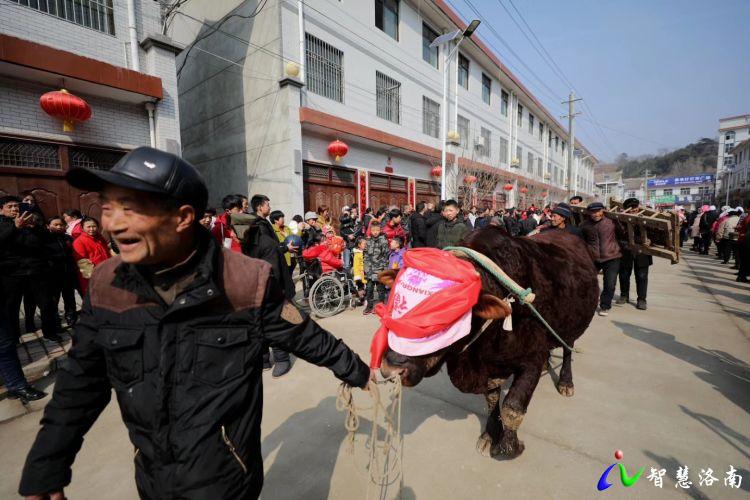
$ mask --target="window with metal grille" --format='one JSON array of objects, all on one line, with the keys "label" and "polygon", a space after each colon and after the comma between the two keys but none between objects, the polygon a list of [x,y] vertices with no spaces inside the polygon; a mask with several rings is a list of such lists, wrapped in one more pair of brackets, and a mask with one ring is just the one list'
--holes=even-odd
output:
[{"label": "window with metal grille", "polygon": [[394,39],[398,41],[399,9],[399,0],[375,0],[375,22],[376,26]]},{"label": "window with metal grille", "polygon": [[509,95],[506,91],[501,91],[501,114],[504,116],[508,116]]},{"label": "window with metal grille", "polygon": [[51,15],[71,22],[92,29],[111,35],[115,35],[113,8],[113,0],[9,0],[16,3]]},{"label": "window with metal grille", "polygon": [[481,137],[481,141],[477,148],[478,154],[485,157],[489,157],[491,152],[490,148],[491,140],[491,131],[481,126],[480,133]]},{"label": "window with metal grille", "polygon": [[523,105],[522,107],[519,103],[518,109],[517,120],[517,126],[520,127],[522,126],[523,118]]},{"label": "window with metal grille", "polygon": [[439,47],[430,47],[430,44],[439,36],[437,32],[424,23],[422,24],[422,42],[423,60],[427,62],[436,68],[439,68]]},{"label": "window with metal grille", "polygon": [[0,138],[0,167],[33,168],[61,170],[59,154],[59,146],[49,144],[10,139]]},{"label": "window with metal grille", "polygon": [[508,145],[508,140],[504,138],[500,138],[500,161],[503,162],[507,161],[508,149],[509,143]]},{"label": "window with metal grille", "polygon": [[537,158],[537,174],[541,179],[543,176],[543,162],[542,158]]},{"label": "window with metal grille", "polygon": [[527,158],[527,172],[531,174],[533,174],[534,170],[534,157],[533,153],[529,152]]},{"label": "window with metal grille", "polygon": [[457,131],[459,135],[460,146],[467,149],[470,130],[470,121],[466,118],[458,114],[457,125]]},{"label": "window with metal grille", "polygon": [[376,72],[376,98],[377,116],[395,123],[400,124],[400,106],[401,102],[400,97],[401,83],[377,71]]},{"label": "window with metal grille", "polygon": [[491,85],[492,83],[491,78],[484,74],[482,74],[482,97],[484,102],[489,105],[491,104]]},{"label": "window with metal grille", "polygon": [[110,151],[91,148],[71,147],[69,151],[70,168],[86,168],[102,170],[108,170],[124,156],[125,152]]},{"label": "window with metal grille", "polygon": [[529,133],[533,134],[534,130],[534,120],[535,122],[534,116],[530,113],[529,112],[528,119],[528,125]]},{"label": "window with metal grille", "polygon": [[458,60],[458,84],[462,86],[466,89],[470,88],[469,87],[469,68],[470,64],[468,58],[459,53]]},{"label": "window with metal grille", "polygon": [[437,138],[440,136],[440,105],[436,102],[424,96],[423,97],[423,133],[431,136]]},{"label": "window with metal grille", "polygon": [[312,92],[339,102],[343,102],[343,74],[342,67],[343,51],[340,50],[310,34],[306,32],[306,82],[308,89]]}]

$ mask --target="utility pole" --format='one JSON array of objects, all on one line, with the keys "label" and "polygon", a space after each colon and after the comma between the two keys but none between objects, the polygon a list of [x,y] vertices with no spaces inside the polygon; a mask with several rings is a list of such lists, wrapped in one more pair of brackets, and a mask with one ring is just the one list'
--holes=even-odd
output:
[{"label": "utility pole", "polygon": [[566,169],[567,185],[567,198],[569,198],[571,193],[571,185],[573,181],[573,164],[575,147],[574,124],[574,119],[579,113],[574,113],[574,103],[583,99],[580,98],[576,98],[575,93],[571,90],[568,101],[563,101],[563,104],[567,103],[569,106],[569,112],[566,116],[568,119],[568,160]]}]

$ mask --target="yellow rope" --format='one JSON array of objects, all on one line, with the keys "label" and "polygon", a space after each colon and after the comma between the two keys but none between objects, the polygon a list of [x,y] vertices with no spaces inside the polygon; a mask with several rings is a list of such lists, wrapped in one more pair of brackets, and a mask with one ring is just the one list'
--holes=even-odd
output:
[{"label": "yellow rope", "polygon": [[[369,441],[365,446],[370,448],[367,467],[368,475],[367,498],[370,498],[370,490],[372,485],[379,487],[378,498],[384,498],[389,486],[400,480],[399,497],[403,484],[402,461],[403,455],[401,426],[402,387],[400,377],[396,376],[380,382],[370,382],[368,391],[373,403],[370,407],[359,407],[354,404],[351,387],[343,383],[339,387],[336,404],[337,410],[346,412],[345,427],[348,433],[348,452],[352,455],[355,467],[359,471],[363,469],[357,465],[354,453],[356,431],[360,424],[360,415],[364,412],[373,411],[372,424]],[[385,387],[385,403],[379,386]]]}]

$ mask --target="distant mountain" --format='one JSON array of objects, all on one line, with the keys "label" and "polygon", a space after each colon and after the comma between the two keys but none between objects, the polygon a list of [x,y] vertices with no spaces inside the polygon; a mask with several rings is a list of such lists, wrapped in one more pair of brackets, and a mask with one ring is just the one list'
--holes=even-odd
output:
[{"label": "distant mountain", "polygon": [[664,151],[659,155],[646,155],[634,158],[630,158],[624,153],[618,156],[615,162],[616,169],[621,170],[624,178],[642,177],[648,168],[649,175],[656,175],[660,177],[690,175],[705,172],[715,172],[718,152],[718,141],[708,138],[703,138],[698,141],[676,150],[670,152]]}]

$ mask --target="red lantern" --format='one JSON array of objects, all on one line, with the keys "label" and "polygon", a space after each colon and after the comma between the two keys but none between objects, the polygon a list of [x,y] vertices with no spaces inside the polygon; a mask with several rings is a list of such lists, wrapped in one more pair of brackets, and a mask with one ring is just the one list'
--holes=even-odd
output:
[{"label": "red lantern", "polygon": [[548,196],[548,192],[546,191],[544,191],[540,194],[542,194],[542,197],[546,197]]},{"label": "red lantern", "polygon": [[76,121],[84,122],[91,118],[92,112],[90,107],[86,101],[70,93],[64,89],[59,90],[46,93],[40,97],[40,105],[45,112],[49,115],[63,120],[63,132],[73,132],[73,123]]},{"label": "red lantern", "polygon": [[431,173],[430,171],[432,177],[440,177],[442,173],[442,170],[440,166],[436,166],[431,169]]},{"label": "red lantern", "polygon": [[329,144],[327,150],[329,154],[335,158],[335,161],[338,161],[347,154],[349,149],[347,144],[337,139]]},{"label": "red lantern", "polygon": [[513,190],[513,185],[510,183],[506,183],[503,187],[503,188],[505,191],[509,191]]},{"label": "red lantern", "polygon": [[473,175],[468,175],[464,177],[464,183],[469,185],[473,184],[477,182],[477,177]]},{"label": "red lantern", "polygon": [[525,187],[522,187],[520,190],[520,191],[522,194],[526,194],[528,191],[529,190]]}]

